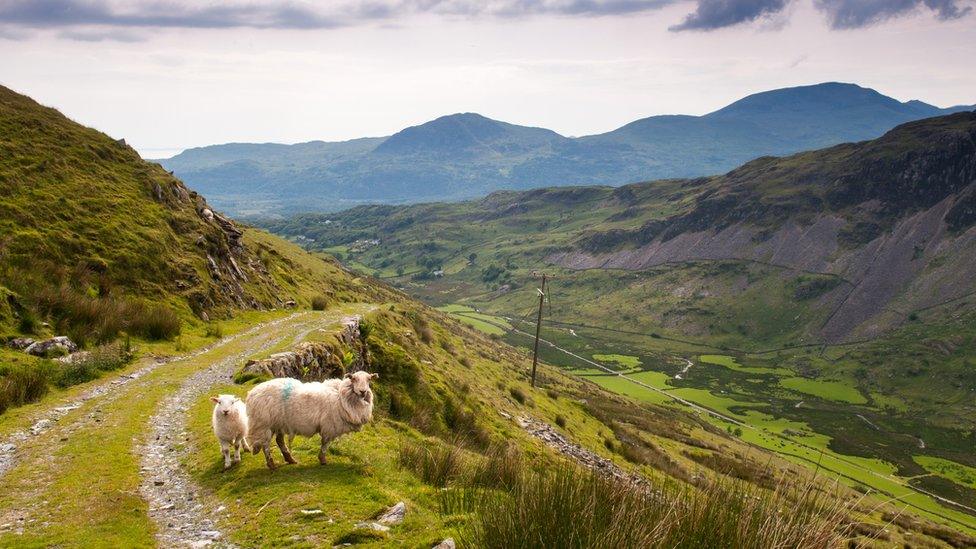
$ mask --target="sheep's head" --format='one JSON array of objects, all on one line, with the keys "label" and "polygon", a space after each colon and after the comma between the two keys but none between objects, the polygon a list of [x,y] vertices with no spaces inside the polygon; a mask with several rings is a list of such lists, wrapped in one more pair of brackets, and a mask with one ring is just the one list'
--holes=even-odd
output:
[{"label": "sheep's head", "polygon": [[236,403],[241,402],[239,398],[233,395],[225,394],[210,397],[215,404],[215,411],[221,415],[228,416],[235,410]]},{"label": "sheep's head", "polygon": [[371,402],[372,398],[372,393],[369,382],[373,379],[378,378],[378,374],[359,371],[360,372],[347,373],[345,377],[351,388],[352,393],[364,402]]}]

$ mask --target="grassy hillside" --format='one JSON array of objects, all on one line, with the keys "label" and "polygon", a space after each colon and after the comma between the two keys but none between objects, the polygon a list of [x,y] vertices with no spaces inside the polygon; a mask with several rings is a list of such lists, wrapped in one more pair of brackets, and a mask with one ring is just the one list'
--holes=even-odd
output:
[{"label": "grassy hillside", "polygon": [[594,376],[596,365],[620,370],[651,388],[600,376],[591,377],[608,389],[653,403],[683,406],[688,402],[722,414],[764,434],[749,441],[794,459],[811,460],[822,451],[833,468],[881,490],[877,474],[890,475],[900,483],[976,508],[976,491],[948,468],[930,466],[946,460],[961,469],[976,466],[971,452],[976,326],[973,304],[976,233],[970,213],[976,171],[976,115],[966,113],[903,125],[880,139],[781,158],[759,159],[723,176],[690,180],[667,180],[621,187],[575,187],[499,193],[466,203],[360,207],[340,214],[302,215],[266,226],[310,248],[326,251],[359,270],[383,278],[474,327],[518,345],[529,346],[537,303],[538,270],[552,274],[542,336],[565,351],[543,345],[544,358],[582,376]]}]

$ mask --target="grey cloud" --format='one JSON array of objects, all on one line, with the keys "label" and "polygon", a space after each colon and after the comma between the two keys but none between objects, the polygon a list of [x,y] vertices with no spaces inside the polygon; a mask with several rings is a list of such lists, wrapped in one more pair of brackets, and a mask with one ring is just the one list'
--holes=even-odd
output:
[{"label": "grey cloud", "polygon": [[[219,29],[232,28],[283,29],[328,29],[374,22],[388,26],[401,17],[424,13],[452,17],[484,18],[488,17],[512,19],[544,15],[572,17],[590,17],[624,15],[656,10],[682,0],[382,0],[313,2],[262,0],[217,0],[203,4],[186,0],[0,0],[0,37],[27,36],[18,32],[27,29],[60,29],[63,37],[75,40],[122,40],[136,38],[108,33],[104,29],[173,28]],[[926,7],[944,20],[962,17],[973,10],[966,3],[972,0],[813,0],[815,6],[826,14],[833,28],[844,29],[870,25]],[[794,0],[697,0],[696,9],[679,24],[671,27],[672,31],[697,30],[706,31],[761,20],[774,21],[776,16],[788,17],[785,7]]]},{"label": "grey cloud", "polygon": [[948,20],[960,18],[972,12],[972,6],[961,6],[959,0],[816,0],[815,5],[827,15],[831,27],[835,29],[848,29],[859,28],[876,24],[897,17],[909,14],[923,7],[933,11],[940,20]]},{"label": "grey cloud", "polygon": [[696,30],[713,30],[770,17],[782,11],[790,0],[699,0],[696,10],[687,16],[683,22],[669,28],[673,31]]},{"label": "grey cloud", "polygon": [[265,28],[329,28],[339,26],[340,22],[308,8],[290,3],[213,5],[202,8],[167,2],[154,2],[126,8],[116,7],[100,0],[0,0],[0,22],[34,28],[51,28],[89,25],[123,27],[231,28],[240,27]]},{"label": "grey cloud", "polygon": [[270,1],[251,3],[219,2],[203,7],[172,1],[158,1],[119,5],[102,0],[0,0],[0,23],[37,28],[54,28],[80,26],[204,28],[214,29],[229,28],[324,29],[351,25],[372,21],[388,21],[400,16],[421,13],[468,16],[514,17],[550,14],[573,16],[619,15],[657,9],[677,0],[496,0],[487,2],[471,0],[373,0],[340,4],[333,3],[329,9],[309,3],[277,2]]},{"label": "grey cloud", "polygon": [[[894,18],[911,14],[924,7],[933,12],[939,20],[957,19],[971,13],[973,9],[963,0],[813,0],[815,7],[826,15],[832,29],[854,29],[873,25]],[[698,0],[696,8],[683,22],[669,29],[675,31],[696,30],[707,31],[768,18],[783,13],[786,6],[795,0]]]}]

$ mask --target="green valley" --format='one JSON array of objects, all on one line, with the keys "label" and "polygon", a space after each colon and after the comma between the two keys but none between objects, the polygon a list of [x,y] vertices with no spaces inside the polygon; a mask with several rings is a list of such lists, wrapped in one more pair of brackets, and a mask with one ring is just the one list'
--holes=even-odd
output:
[{"label": "green valley", "polygon": [[965,113],[902,125],[879,139],[780,158],[760,158],[720,177],[666,180],[617,187],[568,187],[497,193],[476,201],[405,206],[365,206],[334,214],[306,214],[259,224],[315,250],[366,240],[376,244],[345,254],[342,259],[513,345],[532,347],[540,272],[549,276],[540,350],[542,359],[608,389],[648,403],[702,412],[712,425],[790,460],[830,472],[859,490],[880,491],[918,511],[959,526],[973,524],[976,492],[956,475],[930,475],[917,456],[931,456],[963,469],[976,466],[972,449],[976,354],[973,217],[969,215],[976,172],[976,114]]}]

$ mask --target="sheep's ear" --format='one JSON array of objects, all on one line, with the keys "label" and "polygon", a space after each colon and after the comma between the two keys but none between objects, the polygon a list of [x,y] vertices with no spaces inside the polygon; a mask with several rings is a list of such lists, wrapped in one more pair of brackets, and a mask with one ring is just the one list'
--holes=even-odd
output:
[{"label": "sheep's ear", "polygon": [[215,403],[219,403],[219,397],[215,396],[211,396],[210,399],[211,401]]},{"label": "sheep's ear", "polygon": [[375,379],[379,378],[379,374],[377,373],[373,373],[371,374],[370,375],[370,379]]}]

